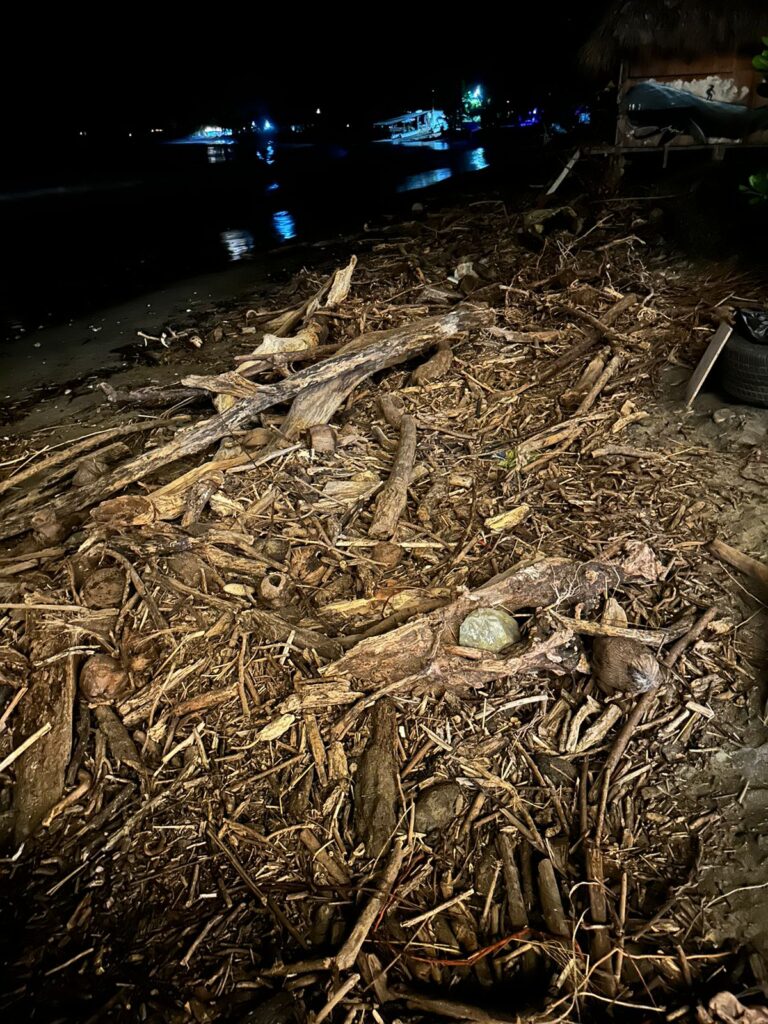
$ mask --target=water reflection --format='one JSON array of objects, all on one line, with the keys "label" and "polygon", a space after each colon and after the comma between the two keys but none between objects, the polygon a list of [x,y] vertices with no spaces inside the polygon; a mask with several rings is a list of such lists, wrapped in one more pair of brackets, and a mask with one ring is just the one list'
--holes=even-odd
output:
[{"label": "water reflection", "polygon": [[[395,190],[400,193],[427,188],[452,177],[456,173],[461,174],[484,170],[490,166],[484,147],[476,147],[454,153],[455,166],[427,170],[407,176]],[[450,148],[450,144],[445,142],[408,143],[431,148]]]},{"label": "water reflection", "polygon": [[467,171],[477,171],[485,169],[489,166],[489,162],[486,157],[484,147],[479,147],[470,151],[467,155]]},{"label": "water reflection", "polygon": [[452,169],[444,167],[408,176],[403,183],[398,186],[396,190],[399,193],[426,188],[452,177]]},{"label": "water reflection", "polygon": [[400,144],[410,147],[426,148],[436,151],[444,151],[449,150],[450,145],[447,141],[435,140],[412,140]]},{"label": "water reflection", "polygon": [[272,220],[273,229],[280,241],[287,241],[296,237],[296,227],[294,219],[289,211],[284,210],[273,213]]},{"label": "water reflection", "polygon": [[215,164],[225,162],[232,157],[232,150],[226,145],[209,145],[206,150],[208,163]]},{"label": "water reflection", "polygon": [[221,240],[227,251],[230,261],[238,261],[247,258],[254,249],[255,245],[255,241],[253,236],[249,231],[243,230],[229,230],[221,232]]},{"label": "water reflection", "polygon": [[279,183],[274,182],[266,186],[266,191],[269,192],[275,191],[279,189]]},{"label": "water reflection", "polygon": [[257,157],[268,165],[273,165],[275,161],[275,148],[273,142],[269,140],[264,150],[258,149],[257,152]]}]

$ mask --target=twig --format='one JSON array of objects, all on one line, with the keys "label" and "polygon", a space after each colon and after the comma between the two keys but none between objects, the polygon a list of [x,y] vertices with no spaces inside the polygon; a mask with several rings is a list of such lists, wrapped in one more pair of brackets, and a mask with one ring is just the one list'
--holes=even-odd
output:
[{"label": "twig", "polygon": [[402,839],[397,839],[376,892],[365,906],[345,943],[336,955],[336,966],[339,971],[347,970],[354,964],[366,938],[385,903],[393,886],[402,865],[404,857],[404,849]]},{"label": "twig", "polygon": [[341,985],[313,1020],[313,1024],[321,1024],[330,1014],[333,1010],[356,985],[360,979],[360,974],[354,973]]},{"label": "twig", "polygon": [[6,756],[0,764],[0,773],[16,761],[16,759],[20,756],[37,741],[45,735],[50,732],[52,727],[50,722],[48,722],[40,728],[21,743],[19,747]]},{"label": "twig", "polygon": [[664,666],[672,668],[684,650],[698,638],[718,614],[717,608],[713,606],[707,609],[683,636],[671,647],[664,660]]}]

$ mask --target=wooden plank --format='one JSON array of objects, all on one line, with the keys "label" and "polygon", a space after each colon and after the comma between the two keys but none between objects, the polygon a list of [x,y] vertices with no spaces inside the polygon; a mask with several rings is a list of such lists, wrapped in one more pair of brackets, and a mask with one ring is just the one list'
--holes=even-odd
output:
[{"label": "wooden plank", "polygon": [[696,398],[719,356],[733,332],[732,325],[722,322],[712,337],[690,380],[686,390],[686,407],[690,407]]}]

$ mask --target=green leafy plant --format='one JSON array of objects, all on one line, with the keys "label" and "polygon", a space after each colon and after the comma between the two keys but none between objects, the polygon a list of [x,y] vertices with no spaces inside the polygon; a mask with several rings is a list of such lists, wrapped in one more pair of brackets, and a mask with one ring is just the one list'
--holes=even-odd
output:
[{"label": "green leafy plant", "polygon": [[[768,171],[762,171],[750,176],[747,185],[740,185],[740,191],[749,196],[749,201],[751,205],[763,204],[768,202]],[[764,47],[763,51],[752,59],[752,63],[754,68],[768,78],[768,36],[763,36],[761,41]],[[763,87],[759,87],[759,93]]]},{"label": "green leafy plant", "polygon": [[766,202],[768,202],[768,171],[763,171],[750,176],[748,180],[748,185],[740,185],[740,191],[748,195],[750,204],[754,205]]},{"label": "green leafy plant", "polygon": [[504,454],[504,455],[501,459],[501,464],[504,469],[513,470],[517,468],[518,459],[517,458],[517,451],[514,449],[508,449]]},{"label": "green leafy plant", "polygon": [[761,41],[765,48],[762,52],[753,58],[752,63],[754,68],[758,71],[764,74],[768,74],[768,36],[764,36]]}]

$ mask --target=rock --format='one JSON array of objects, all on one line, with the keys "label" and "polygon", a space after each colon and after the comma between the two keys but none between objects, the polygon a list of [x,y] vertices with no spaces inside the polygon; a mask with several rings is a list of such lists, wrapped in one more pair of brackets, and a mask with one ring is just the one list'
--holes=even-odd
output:
[{"label": "rock", "polygon": [[426,833],[438,829],[445,828],[461,814],[465,802],[463,793],[458,783],[447,781],[432,786],[422,791],[417,798],[415,806],[414,827],[417,832]]},{"label": "rock", "polygon": [[461,624],[459,635],[459,645],[496,653],[521,641],[521,634],[517,622],[509,613],[499,608],[479,608],[469,614]]}]

